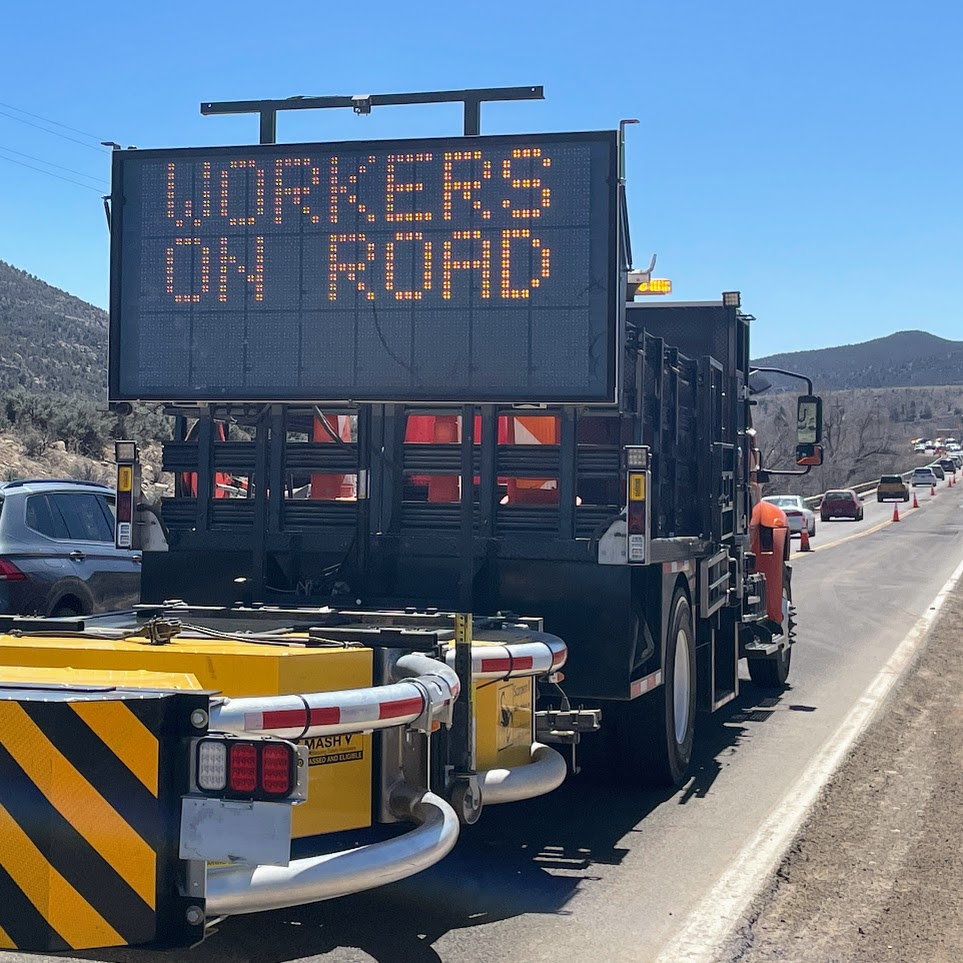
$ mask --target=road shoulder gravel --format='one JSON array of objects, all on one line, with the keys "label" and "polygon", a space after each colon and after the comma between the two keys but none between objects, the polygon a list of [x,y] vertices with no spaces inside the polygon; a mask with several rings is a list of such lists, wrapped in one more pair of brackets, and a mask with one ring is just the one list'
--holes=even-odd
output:
[{"label": "road shoulder gravel", "polygon": [[963,954],[963,804],[963,591],[961,581],[947,599],[918,658],[824,792],[769,885],[755,901],[718,959],[743,963],[768,963],[772,961],[871,963],[955,963]]}]

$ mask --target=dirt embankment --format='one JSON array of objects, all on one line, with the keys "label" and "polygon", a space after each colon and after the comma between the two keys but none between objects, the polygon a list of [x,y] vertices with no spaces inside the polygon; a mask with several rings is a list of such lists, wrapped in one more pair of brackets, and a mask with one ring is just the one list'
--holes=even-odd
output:
[{"label": "dirt embankment", "polygon": [[[0,433],[0,483],[23,479],[56,478],[114,484],[115,468],[112,461],[112,453],[105,450],[103,459],[98,461],[77,453],[67,452],[63,441],[52,442],[41,452],[28,453],[23,441],[12,433]],[[160,471],[160,445],[155,445],[142,452],[142,479],[144,496],[151,500],[172,492],[172,475]]]},{"label": "dirt embankment", "polygon": [[757,901],[723,959],[743,963],[806,963],[955,963],[963,957],[963,643],[963,584],[945,604],[922,655],[828,789],[781,866],[770,889]]}]

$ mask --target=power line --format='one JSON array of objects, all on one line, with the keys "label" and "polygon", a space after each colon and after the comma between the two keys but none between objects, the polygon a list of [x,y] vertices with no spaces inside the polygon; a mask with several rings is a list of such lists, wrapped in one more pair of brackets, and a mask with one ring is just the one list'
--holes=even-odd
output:
[{"label": "power line", "polygon": [[0,154],[0,159],[41,173],[92,191],[100,195],[104,193],[102,189],[63,176],[34,166],[7,156]]},{"label": "power line", "polygon": [[104,139],[86,131],[76,128],[31,112],[10,104],[0,101],[0,106],[7,108],[45,122],[83,135],[96,141],[100,142]]},{"label": "power line", "polygon": [[43,158],[10,148],[4,145],[0,145],[0,151],[4,151],[18,155],[64,171],[86,177],[103,184],[102,178],[82,171],[80,171],[51,162]]},{"label": "power line", "polygon": [[15,121],[35,128],[92,150],[102,153],[107,151],[103,148],[94,146],[71,136],[50,129],[41,125],[9,113],[0,109],[0,115],[5,116]]}]

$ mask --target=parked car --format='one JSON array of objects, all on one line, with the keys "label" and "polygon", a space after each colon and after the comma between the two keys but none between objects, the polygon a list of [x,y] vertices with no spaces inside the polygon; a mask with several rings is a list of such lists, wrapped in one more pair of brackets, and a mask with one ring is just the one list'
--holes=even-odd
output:
[{"label": "parked car", "polygon": [[928,466],[937,478],[937,479],[942,480],[945,478],[945,473],[942,467],[939,462],[935,462]]},{"label": "parked car", "polygon": [[922,444],[915,444],[914,447],[914,452],[919,453],[926,453],[926,446]]},{"label": "parked car", "polygon": [[879,503],[889,499],[899,499],[905,502],[909,501],[909,488],[903,480],[902,476],[897,474],[881,475],[877,490],[877,499]]},{"label": "parked car", "polygon": [[863,505],[857,492],[853,488],[827,491],[820,504],[820,519],[825,522],[833,518],[844,517],[852,518],[857,521],[862,521],[864,513]]},{"label": "parked car", "polygon": [[952,458],[947,457],[940,459],[939,466],[943,469],[944,473],[954,474],[955,475],[957,471],[957,462]]},{"label": "parked car", "polygon": [[938,479],[931,466],[915,468],[911,480],[912,487],[923,486],[927,486],[931,487],[937,484]]},{"label": "parked car", "polygon": [[785,512],[789,525],[791,535],[800,535],[805,527],[810,538],[816,537],[816,517],[814,512],[805,506],[803,498],[797,495],[775,495],[765,497],[764,501],[774,504]]},{"label": "parked car", "polygon": [[67,617],[129,608],[139,600],[141,553],[114,548],[114,491],[106,486],[82,482],[39,480],[0,483],[0,614],[43,615]]}]

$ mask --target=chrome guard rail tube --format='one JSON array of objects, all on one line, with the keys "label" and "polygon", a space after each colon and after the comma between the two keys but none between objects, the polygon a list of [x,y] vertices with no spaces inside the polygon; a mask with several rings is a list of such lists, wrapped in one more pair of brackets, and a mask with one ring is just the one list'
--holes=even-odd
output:
[{"label": "chrome guard rail tube", "polygon": [[562,784],[567,774],[566,760],[553,748],[539,743],[532,743],[531,763],[509,769],[493,769],[479,773],[483,804],[490,805],[519,801],[542,795],[552,791]]},{"label": "chrome guard rail tube", "polygon": [[[567,647],[563,640],[551,634],[520,629],[507,628],[502,630],[487,630],[476,634],[472,650],[473,676],[476,680],[513,678],[548,674],[562,668],[567,658]],[[446,654],[447,664],[454,665],[455,653],[452,647]]]},{"label": "chrome guard rail tube", "polygon": [[442,662],[423,657],[418,665],[421,674],[389,685],[338,691],[296,695],[227,699],[211,707],[210,730],[257,734],[268,734],[295,740],[310,736],[341,734],[409,725],[422,718],[428,729],[433,720],[446,717],[459,692],[457,675]]},{"label": "chrome guard rail tube", "polygon": [[208,868],[206,910],[209,916],[236,915],[295,906],[335,898],[388,884],[406,878],[435,864],[450,852],[458,838],[459,826],[455,812],[444,800],[430,792],[415,796],[407,808],[418,826],[402,836],[350,850],[292,861],[288,867],[275,866]]}]

